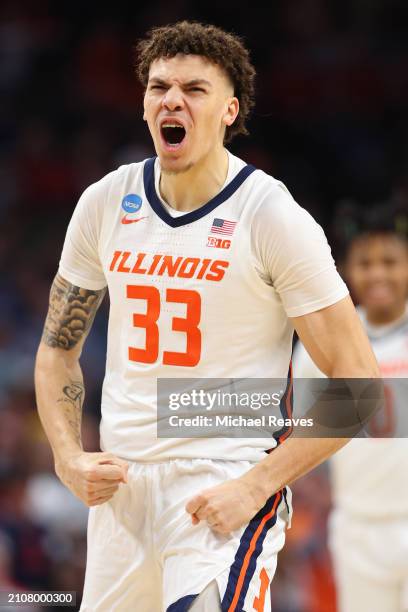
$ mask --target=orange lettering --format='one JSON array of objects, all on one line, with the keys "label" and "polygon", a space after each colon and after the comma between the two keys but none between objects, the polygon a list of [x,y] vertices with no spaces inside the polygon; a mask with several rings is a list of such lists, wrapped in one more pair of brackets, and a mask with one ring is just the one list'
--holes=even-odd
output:
[{"label": "orange lettering", "polygon": [[117,269],[118,272],[126,272],[124,273],[130,272],[130,266],[129,268],[125,267],[125,264],[131,254],[131,252],[126,251],[122,253],[122,257]]},{"label": "orange lettering", "polygon": [[211,261],[210,259],[203,259],[202,262],[201,267],[197,275],[197,279],[202,279]]},{"label": "orange lettering", "polygon": [[132,273],[146,274],[146,269],[141,268],[140,266],[142,262],[146,255],[145,253],[138,253],[136,262],[132,270]]},{"label": "orange lettering", "polygon": [[159,291],[156,287],[128,285],[127,288],[127,297],[134,299],[143,299],[147,301],[147,308],[145,314],[133,314],[133,324],[135,327],[144,328],[146,332],[146,340],[144,349],[129,347],[128,352],[129,359],[134,362],[153,363],[157,360],[159,347],[159,329],[157,325],[157,321],[160,313],[160,295]]},{"label": "orange lettering", "polygon": [[163,275],[166,271],[170,277],[174,277],[181,262],[184,257],[177,257],[175,261],[173,261],[173,257],[167,255],[163,257],[162,265],[158,271],[158,275]]},{"label": "orange lettering", "polygon": [[220,260],[216,260],[211,263],[210,272],[204,277],[208,280],[219,281],[223,278],[225,274],[225,270],[229,267],[229,262]]},{"label": "orange lettering", "polygon": [[[186,352],[163,351],[163,364],[192,367],[198,364],[201,354],[201,332],[198,327],[201,317],[201,301],[200,294],[195,291],[172,289],[166,289],[166,302],[187,304],[186,318],[174,317],[172,321],[172,330],[186,333]],[[158,360],[159,346],[159,329],[157,323],[160,313],[160,291],[154,286],[139,286],[127,285],[126,290],[127,297],[133,299],[143,299],[147,301],[146,314],[133,314],[133,325],[146,331],[145,348],[128,347],[129,360],[144,363],[153,363]]]},{"label": "orange lettering", "polygon": [[[178,272],[177,276],[180,277],[187,278],[191,278],[193,277],[199,263],[200,263],[200,259],[198,258],[185,258]],[[187,268],[191,263],[191,267],[188,271]]]},{"label": "orange lettering", "polygon": [[153,257],[153,261],[147,273],[147,274],[152,275],[154,272],[159,262],[162,257],[162,255],[154,255]]},{"label": "orange lettering", "polygon": [[257,612],[264,612],[265,598],[266,592],[270,581],[266,571],[263,567],[260,573],[260,579],[261,583],[259,596],[254,598],[253,605],[253,609]]},{"label": "orange lettering", "polygon": [[109,270],[112,271],[113,271],[118,259],[122,252],[120,251],[115,251],[110,266]]},{"label": "orange lettering", "polygon": [[201,332],[198,326],[200,322],[201,314],[201,299],[199,294],[195,291],[172,289],[167,289],[166,294],[166,302],[187,303],[187,309],[186,318],[174,317],[172,321],[172,331],[186,332],[186,352],[182,353],[170,351],[164,351],[163,356],[163,365],[172,365],[194,367],[199,363],[201,352]]}]

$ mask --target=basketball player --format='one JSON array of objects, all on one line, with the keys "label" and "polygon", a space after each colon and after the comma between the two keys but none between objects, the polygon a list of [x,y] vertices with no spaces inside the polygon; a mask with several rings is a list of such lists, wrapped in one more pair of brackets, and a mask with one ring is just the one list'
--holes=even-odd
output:
[{"label": "basketball player", "polygon": [[[365,609],[374,612],[399,612],[408,610],[408,442],[404,438],[384,439],[398,434],[397,429],[406,411],[406,384],[398,381],[393,384],[389,381],[386,389],[388,398],[385,413],[376,415],[368,431],[379,439],[353,439],[346,447],[335,454],[331,460],[334,506],[329,526],[329,535],[335,570],[340,612],[360,612]],[[367,229],[352,240],[347,254],[345,271],[349,285],[360,307],[359,312],[385,379],[408,377],[408,244],[406,238],[385,226]],[[294,372],[296,377],[308,378],[324,375],[316,366],[299,342],[294,353]]]},{"label": "basketball player", "polygon": [[[324,234],[308,213],[297,205],[282,184],[231,154],[224,145],[236,134],[246,134],[245,121],[253,103],[254,70],[242,40],[215,27],[186,22],[152,30],[138,46],[138,73],[145,88],[144,114],[158,157],[120,167],[89,187],[81,197],[69,225],[58,272],[51,289],[50,306],[36,364],[36,384],[40,416],[54,452],[57,475],[89,507],[88,553],[82,610],[94,612],[112,610],[153,612],[271,610],[267,589],[272,578],[290,512],[290,493],[286,485],[330,456],[345,440],[287,440],[267,456],[268,439],[159,439],[156,434],[156,382],[159,377],[287,378],[294,327],[327,375],[377,377],[378,370],[365,333],[334,263]],[[81,448],[80,423],[84,389],[79,362],[81,349],[107,286],[111,295],[106,373],[103,387],[100,453],[86,453]]]}]

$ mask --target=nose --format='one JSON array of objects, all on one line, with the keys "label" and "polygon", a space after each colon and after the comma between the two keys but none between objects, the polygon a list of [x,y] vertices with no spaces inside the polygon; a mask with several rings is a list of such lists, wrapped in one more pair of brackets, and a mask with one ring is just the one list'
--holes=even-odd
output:
[{"label": "nose", "polygon": [[383,281],[387,279],[387,272],[385,266],[380,263],[375,263],[377,264],[372,265],[369,270],[367,276],[370,281],[370,282]]},{"label": "nose", "polygon": [[163,98],[162,102],[162,106],[168,110],[171,111],[181,110],[183,107],[183,97],[180,88],[176,86],[171,86],[166,92]]}]

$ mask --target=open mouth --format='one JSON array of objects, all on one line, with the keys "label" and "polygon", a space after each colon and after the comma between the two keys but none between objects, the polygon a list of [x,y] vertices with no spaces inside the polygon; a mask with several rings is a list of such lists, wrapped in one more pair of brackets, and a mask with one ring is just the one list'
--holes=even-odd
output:
[{"label": "open mouth", "polygon": [[163,138],[167,145],[173,147],[177,147],[181,144],[185,137],[186,131],[184,127],[179,124],[172,123],[168,122],[169,123],[163,123],[161,127],[161,133]]},{"label": "open mouth", "polygon": [[366,294],[370,298],[375,300],[379,300],[388,299],[392,295],[392,291],[389,286],[381,285],[376,285],[367,287]]}]

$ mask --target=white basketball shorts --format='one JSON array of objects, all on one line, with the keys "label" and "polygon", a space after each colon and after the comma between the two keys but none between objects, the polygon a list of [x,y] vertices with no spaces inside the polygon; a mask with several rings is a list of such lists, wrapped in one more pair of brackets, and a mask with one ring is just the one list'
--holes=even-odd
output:
[{"label": "white basketball shorts", "polygon": [[288,487],[274,495],[247,525],[227,536],[216,534],[203,521],[194,526],[185,508],[187,501],[194,495],[205,489],[230,479],[239,477],[253,466],[250,462],[224,461],[201,459],[177,459],[166,462],[151,464],[130,464],[127,485],[122,485],[110,501],[90,509],[88,529],[88,555],[81,612],[186,612],[210,582],[215,581],[218,586],[221,612],[267,612],[271,610],[269,586],[276,569],[277,555],[284,545],[286,527],[291,515],[291,495]]}]

